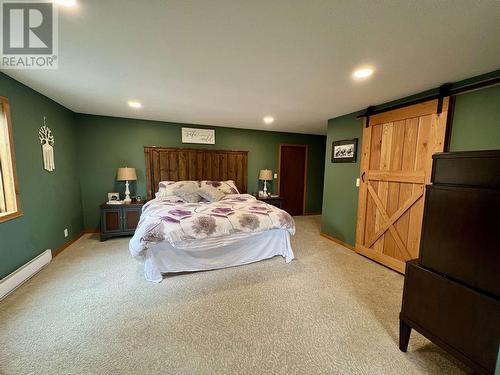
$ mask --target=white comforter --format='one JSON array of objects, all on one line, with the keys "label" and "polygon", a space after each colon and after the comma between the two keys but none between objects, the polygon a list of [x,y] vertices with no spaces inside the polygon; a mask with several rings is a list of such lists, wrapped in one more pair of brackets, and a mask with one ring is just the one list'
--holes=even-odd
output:
[{"label": "white comforter", "polygon": [[173,247],[178,249],[211,248],[227,245],[232,242],[272,229],[284,229],[293,235],[295,231],[295,225],[292,217],[285,211],[265,203],[248,194],[231,194],[216,202],[186,203],[175,196],[155,199],[147,203],[144,207],[138,227],[130,243],[130,251],[135,257],[143,258],[146,250],[159,243],[166,241]]}]

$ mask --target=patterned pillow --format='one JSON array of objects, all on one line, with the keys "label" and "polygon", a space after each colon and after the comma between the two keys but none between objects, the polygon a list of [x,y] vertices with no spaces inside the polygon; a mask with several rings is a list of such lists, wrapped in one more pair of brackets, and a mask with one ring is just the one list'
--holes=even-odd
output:
[{"label": "patterned pillow", "polygon": [[180,190],[174,191],[174,195],[178,197],[187,203],[196,203],[201,201],[202,197],[196,192],[191,192]]},{"label": "patterned pillow", "polygon": [[173,191],[173,195],[177,196],[183,200],[188,203],[195,203],[199,202],[202,198],[198,193],[199,189],[198,185],[192,184],[187,184]]},{"label": "patterned pillow", "polygon": [[209,185],[204,185],[206,186],[202,186],[198,191],[198,194],[203,198],[210,202],[214,202],[219,201],[226,196],[225,195],[222,191],[221,191],[214,187]]},{"label": "patterned pillow", "polygon": [[199,186],[199,181],[161,181],[159,184],[159,190],[157,194],[156,192],[156,197],[159,198],[175,195],[174,192],[179,189],[183,188],[185,189],[188,187],[194,189],[198,189],[200,185]]},{"label": "patterned pillow", "polygon": [[224,194],[239,194],[239,192],[233,180],[228,180],[226,181],[201,181],[201,188],[203,189],[208,186],[214,188],[218,190]]}]

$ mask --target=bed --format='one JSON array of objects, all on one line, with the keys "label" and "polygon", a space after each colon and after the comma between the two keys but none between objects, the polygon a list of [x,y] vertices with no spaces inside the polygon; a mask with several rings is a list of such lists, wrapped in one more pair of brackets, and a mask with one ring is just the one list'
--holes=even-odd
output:
[{"label": "bed", "polygon": [[294,257],[289,237],[295,233],[295,225],[292,217],[283,210],[267,204],[246,193],[247,151],[145,147],[146,165],[146,178],[149,202],[144,206],[138,226],[129,246],[131,254],[144,263],[144,275],[147,281],[161,282],[165,273],[186,272],[217,269],[247,264],[280,255],[288,264]]}]

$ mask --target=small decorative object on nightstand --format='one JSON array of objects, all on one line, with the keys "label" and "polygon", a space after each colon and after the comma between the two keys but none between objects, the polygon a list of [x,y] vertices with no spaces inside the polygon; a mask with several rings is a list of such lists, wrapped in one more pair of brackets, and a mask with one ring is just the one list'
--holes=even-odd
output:
[{"label": "small decorative object on nightstand", "polygon": [[105,203],[101,205],[101,226],[100,237],[102,241],[112,237],[127,236],[132,236],[134,233],[139,221],[145,201],[140,202],[123,205],[109,204]]},{"label": "small decorative object on nightstand", "polygon": [[124,199],[123,203],[128,204],[132,203],[131,202],[129,186],[129,181],[136,181],[137,177],[135,168],[134,168],[122,167],[124,168],[119,168],[117,172],[117,180],[120,181],[126,181],[125,199]]},{"label": "small decorative object on nightstand", "polygon": [[122,202],[119,198],[119,193],[108,193],[108,199],[107,204],[123,204],[123,200]]},{"label": "small decorative object on nightstand", "polygon": [[264,195],[267,195],[267,181],[271,181],[273,178],[272,171],[270,170],[264,169],[266,170],[260,170],[259,177],[259,179],[264,181],[264,187],[263,189]]},{"label": "small decorative object on nightstand", "polygon": [[270,196],[266,198],[262,198],[257,196],[256,198],[261,201],[279,208],[282,208],[283,200],[284,199],[278,196]]}]

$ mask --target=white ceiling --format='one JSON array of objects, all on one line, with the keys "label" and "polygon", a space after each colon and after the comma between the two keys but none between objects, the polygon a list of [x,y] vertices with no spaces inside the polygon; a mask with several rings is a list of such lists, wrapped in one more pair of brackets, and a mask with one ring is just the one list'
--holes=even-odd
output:
[{"label": "white ceiling", "polygon": [[[345,0],[339,1],[329,0],[176,0],[80,0],[76,9],[60,9],[59,26],[59,69],[52,71],[3,71],[11,76],[76,112],[177,122],[306,133],[325,134],[327,119],[377,104],[500,68],[500,1],[488,0]],[[355,82],[350,78],[354,68],[366,64],[376,67],[376,74],[366,82]],[[132,98],[144,104],[142,110],[133,110],[126,105]],[[271,126],[262,123],[263,115],[272,115],[277,120]]]}]

